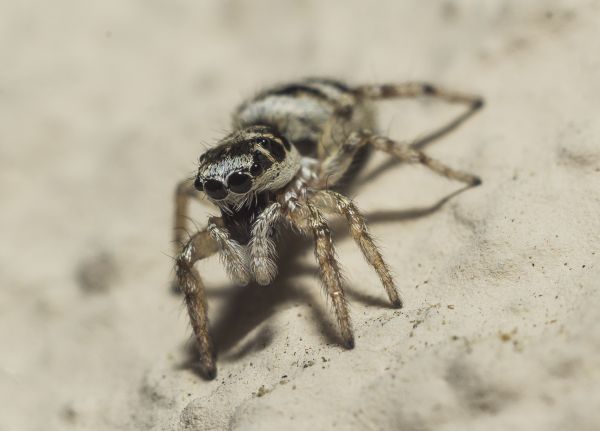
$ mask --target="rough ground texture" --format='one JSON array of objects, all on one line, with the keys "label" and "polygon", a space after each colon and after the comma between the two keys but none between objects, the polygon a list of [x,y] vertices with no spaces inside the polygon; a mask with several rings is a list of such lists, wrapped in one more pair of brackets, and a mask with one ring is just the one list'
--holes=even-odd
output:
[{"label": "rough ground texture", "polygon": [[[64,0],[41,2],[0,2],[0,192],[2,207],[0,214],[0,430],[124,429],[344,430],[596,430],[600,421],[600,236],[600,78],[600,1],[514,1],[358,2],[204,1],[86,2]],[[295,241],[286,247],[279,279],[272,287],[231,287],[216,259],[200,266],[208,287],[213,332],[219,348],[218,379],[206,382],[190,368],[189,327],[180,298],[170,293],[172,192],[175,181],[193,172],[198,155],[229,129],[229,112],[241,99],[266,85],[308,75],[327,75],[355,82],[426,80],[485,96],[488,106],[456,133],[428,148],[430,155],[483,176],[483,186],[457,195],[436,209],[436,203],[461,187],[414,166],[390,166],[382,156],[373,157],[354,192],[395,274],[406,305],[400,312],[388,307],[383,288],[339,225],[338,252],[345,269],[357,339],[355,351],[341,350],[332,312],[320,288],[310,247]],[[454,108],[435,102],[406,101],[382,105],[380,128],[397,139],[414,136],[454,115]],[[196,205],[193,216],[201,226],[208,213]]]}]

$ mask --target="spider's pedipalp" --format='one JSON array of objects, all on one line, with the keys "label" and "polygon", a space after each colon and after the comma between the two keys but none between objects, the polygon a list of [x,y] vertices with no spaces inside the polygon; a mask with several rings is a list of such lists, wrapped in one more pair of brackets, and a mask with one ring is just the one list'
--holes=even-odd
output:
[{"label": "spider's pedipalp", "polygon": [[275,238],[274,239],[276,226],[282,214],[282,205],[276,202],[266,208],[257,218],[252,227],[252,237],[249,244],[250,250],[250,262],[251,270],[254,274],[257,283],[261,285],[267,285],[271,283],[277,274]]},{"label": "spider's pedipalp", "polygon": [[231,279],[240,285],[244,286],[248,284],[251,279],[251,273],[248,267],[247,256],[244,247],[232,238],[228,230],[224,228],[222,219],[217,217],[211,217],[209,220],[208,231],[211,237],[219,246],[220,257]]}]

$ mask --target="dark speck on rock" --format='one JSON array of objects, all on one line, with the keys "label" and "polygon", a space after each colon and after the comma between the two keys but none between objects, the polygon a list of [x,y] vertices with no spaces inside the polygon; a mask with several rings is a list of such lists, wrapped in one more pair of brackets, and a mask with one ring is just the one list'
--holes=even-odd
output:
[{"label": "dark speck on rock", "polygon": [[116,279],[117,271],[116,263],[112,255],[106,252],[99,252],[84,259],[76,266],[75,277],[78,285],[83,292],[94,294],[107,292]]}]

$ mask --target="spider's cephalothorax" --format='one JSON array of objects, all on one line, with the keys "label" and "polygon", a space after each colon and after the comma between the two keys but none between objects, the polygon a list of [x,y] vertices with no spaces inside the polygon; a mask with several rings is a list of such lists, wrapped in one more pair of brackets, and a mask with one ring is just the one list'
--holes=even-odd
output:
[{"label": "spider's cephalothorax", "polygon": [[258,195],[264,192],[275,191],[289,183],[296,174],[300,166],[300,156],[296,148],[292,146],[288,140],[274,129],[266,126],[252,126],[232,133],[220,142],[218,146],[204,153],[200,158],[200,164],[194,184],[197,190],[204,191],[210,200],[225,211],[231,213],[235,212],[245,205],[251,205]]},{"label": "spider's cephalothorax", "polygon": [[[262,285],[271,283],[277,274],[275,237],[278,229],[289,227],[311,235],[315,244],[315,254],[324,286],[332,301],[345,347],[354,347],[354,337],[331,235],[324,215],[330,213],[343,216],[349,225],[351,234],[371,266],[376,270],[393,306],[400,307],[401,302],[389,269],[370,236],[364,219],[352,201],[338,191],[337,186],[369,148],[382,151],[404,162],[421,164],[439,174],[474,186],[481,183],[478,177],[451,168],[425,154],[422,149],[425,145],[454,129],[483,105],[480,98],[449,91],[427,84],[418,83],[350,86],[331,79],[307,79],[300,82],[277,86],[260,93],[241,105],[234,113],[234,131],[215,146],[201,155],[197,175],[180,183],[176,190],[175,235],[178,256],[176,262],[177,286],[184,294],[191,322],[201,354],[201,364],[208,377],[214,377],[216,370],[213,348],[209,333],[203,284],[194,263],[218,252],[231,278],[242,285],[253,280]],[[415,140],[397,141],[376,133],[371,106],[374,100],[427,96],[466,105],[468,109],[451,122]],[[203,197],[220,209],[221,216],[210,218],[206,229],[196,233],[184,243],[184,236],[187,231],[187,210],[189,197]]]}]

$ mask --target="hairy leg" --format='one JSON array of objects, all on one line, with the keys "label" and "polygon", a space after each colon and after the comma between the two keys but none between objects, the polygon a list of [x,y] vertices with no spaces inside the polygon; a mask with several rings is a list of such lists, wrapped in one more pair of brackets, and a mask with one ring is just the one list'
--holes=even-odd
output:
[{"label": "hairy leg", "polygon": [[[417,150],[424,148],[428,144],[444,136],[457,128],[469,118],[483,106],[483,99],[479,97],[452,91],[426,83],[403,83],[401,84],[389,84],[365,85],[354,87],[353,92],[359,104],[361,100],[380,100],[400,98],[412,98],[424,96],[439,99],[446,102],[466,105],[467,109],[449,122],[418,137],[401,143]],[[337,140],[344,140],[348,144],[345,149],[337,147],[337,151],[323,152],[322,176],[328,184],[335,184],[350,165],[356,152],[362,145],[360,135],[345,135],[348,137]],[[339,124],[347,128],[348,123],[343,110],[331,119],[329,128],[334,128]]]},{"label": "hairy leg", "polygon": [[271,203],[257,218],[252,227],[252,238],[250,242],[250,264],[251,270],[258,284],[263,285],[267,285],[271,283],[277,274],[275,238],[274,240],[275,227],[282,214],[281,205],[278,203]]},{"label": "hairy leg", "polygon": [[483,107],[484,103],[483,99],[478,96],[462,93],[443,88],[429,83],[409,82],[410,83],[367,85],[358,86],[353,89],[358,98],[362,98],[372,100],[381,100],[401,98],[405,98],[428,97],[438,99],[450,103],[456,103],[466,105],[467,109],[452,120],[438,128],[430,131],[407,143],[414,148],[420,149],[437,139],[442,137],[458,127],[476,112]]},{"label": "hairy leg", "polygon": [[474,186],[481,184],[480,178],[472,174],[453,169],[439,161],[430,157],[422,151],[414,148],[407,144],[395,141],[384,136],[378,135],[371,135],[367,137],[367,142],[377,149],[385,152],[404,162],[411,163],[418,163],[422,164],[434,172],[447,178],[452,179]]},{"label": "hairy leg", "polygon": [[217,252],[218,246],[215,241],[211,239],[207,231],[201,231],[194,235],[183,248],[181,253],[176,260],[176,273],[178,288],[183,292],[185,302],[200,354],[201,365],[207,377],[211,379],[215,377],[216,373],[215,357],[208,327],[207,305],[203,283],[199,274],[193,265],[199,260],[211,256]]},{"label": "hairy leg", "polygon": [[333,184],[343,175],[344,170],[351,162],[358,149],[366,145],[371,145],[375,148],[391,155],[403,162],[414,163],[420,163],[437,173],[448,178],[460,181],[473,186],[481,184],[480,178],[474,175],[461,171],[453,169],[439,161],[432,158],[419,149],[407,142],[398,142],[387,137],[375,134],[366,130],[352,133],[344,144],[340,145],[337,152],[329,156],[323,163],[320,170],[319,175],[320,180],[319,185],[322,187]]},{"label": "hairy leg", "polygon": [[342,278],[338,263],[336,259],[334,246],[332,240],[330,230],[321,213],[315,206],[308,202],[303,205],[302,211],[298,210],[292,217],[292,221],[300,230],[312,232],[315,246],[314,251],[316,259],[318,263],[322,281],[325,288],[332,301],[344,344],[345,348],[352,349],[354,346],[354,337],[348,307],[342,285]]},{"label": "hairy leg", "polygon": [[350,199],[336,192],[326,190],[317,192],[313,198],[314,202],[326,210],[333,211],[345,217],[350,228],[351,235],[360,248],[367,261],[376,271],[385,289],[390,300],[394,307],[400,308],[402,304],[389,269],[368,231],[364,218],[355,205]]},{"label": "hairy leg", "polygon": [[232,238],[227,230],[224,226],[221,217],[210,217],[207,229],[211,237],[219,246],[220,257],[225,267],[228,274],[233,281],[241,285],[247,285],[251,278],[251,273],[249,269],[245,247],[240,244]]},{"label": "hairy leg", "polygon": [[353,88],[353,92],[357,97],[374,100],[379,100],[401,98],[412,98],[425,96],[437,98],[450,103],[460,103],[475,106],[476,109],[482,106],[483,102],[481,97],[458,92],[443,88],[429,83],[421,82],[406,82],[395,84],[384,84],[362,85]]},{"label": "hairy leg", "polygon": [[179,182],[176,187],[175,192],[175,208],[173,234],[173,241],[176,255],[180,253],[183,247],[186,243],[188,239],[189,202],[190,198],[194,198],[203,203],[208,203],[207,201],[200,199],[201,195],[194,187],[194,178],[189,178]]}]

